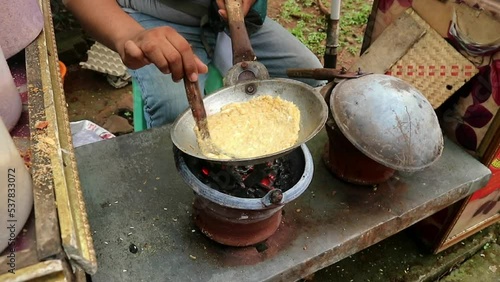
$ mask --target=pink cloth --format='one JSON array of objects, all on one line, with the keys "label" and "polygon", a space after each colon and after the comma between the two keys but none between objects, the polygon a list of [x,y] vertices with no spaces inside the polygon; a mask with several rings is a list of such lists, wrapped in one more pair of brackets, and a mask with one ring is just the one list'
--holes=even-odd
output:
[{"label": "pink cloth", "polygon": [[37,0],[17,0],[13,1],[0,1],[0,45],[7,59],[11,57],[22,50],[32,42],[38,35],[42,29],[44,22],[41,10]]}]

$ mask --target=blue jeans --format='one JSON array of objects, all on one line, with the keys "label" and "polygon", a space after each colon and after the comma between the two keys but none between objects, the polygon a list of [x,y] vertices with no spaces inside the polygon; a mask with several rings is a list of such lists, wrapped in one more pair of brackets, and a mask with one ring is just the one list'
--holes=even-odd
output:
[{"label": "blue jeans", "polygon": [[[258,61],[265,65],[271,77],[287,78],[286,69],[291,68],[323,68],[317,57],[296,38],[280,25],[267,17],[262,28],[250,36],[251,44]],[[129,70],[141,89],[144,106],[144,114],[148,128],[160,126],[174,121],[176,117],[187,109],[188,105],[183,82],[174,82],[171,77],[160,72],[155,66],[151,64],[136,70]],[[191,44],[194,52],[207,66],[211,61],[201,41],[200,32],[200,27],[186,26],[169,22],[137,12],[130,13],[130,15],[146,29],[161,26],[171,26]],[[217,34],[209,30],[205,30],[206,41],[215,49]],[[325,82],[309,79],[299,79],[315,88]],[[200,74],[199,79],[200,89],[204,89],[207,74]]]}]

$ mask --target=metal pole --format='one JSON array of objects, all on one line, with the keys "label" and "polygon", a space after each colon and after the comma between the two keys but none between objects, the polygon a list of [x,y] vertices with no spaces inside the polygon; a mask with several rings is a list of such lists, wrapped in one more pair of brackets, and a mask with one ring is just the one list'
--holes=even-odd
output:
[{"label": "metal pole", "polygon": [[326,45],[324,57],[324,68],[336,68],[337,56],[337,49],[339,45],[339,39],[338,41],[339,31],[339,24],[340,12],[341,0],[332,0],[331,7],[331,11],[327,31]]}]

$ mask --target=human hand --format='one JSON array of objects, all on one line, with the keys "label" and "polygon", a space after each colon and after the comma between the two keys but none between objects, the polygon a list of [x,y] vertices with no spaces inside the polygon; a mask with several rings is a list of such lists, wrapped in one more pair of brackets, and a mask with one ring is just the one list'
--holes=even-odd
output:
[{"label": "human hand", "polygon": [[[218,11],[220,16],[223,17],[227,22],[228,18],[227,15],[227,11],[225,7],[225,1],[235,1],[233,0],[216,0],[217,6],[218,4],[219,9]],[[254,3],[257,1],[255,0],[241,0],[242,2],[243,17],[244,16],[246,16]]]},{"label": "human hand", "polygon": [[206,73],[208,68],[194,53],[189,43],[173,28],[164,26],[141,31],[131,38],[125,41],[117,48],[122,60],[126,66],[132,69],[137,69],[151,63],[157,66],[159,70],[166,74],[171,73],[173,81],[179,82],[184,76],[190,81],[195,83],[198,79],[198,73]]}]

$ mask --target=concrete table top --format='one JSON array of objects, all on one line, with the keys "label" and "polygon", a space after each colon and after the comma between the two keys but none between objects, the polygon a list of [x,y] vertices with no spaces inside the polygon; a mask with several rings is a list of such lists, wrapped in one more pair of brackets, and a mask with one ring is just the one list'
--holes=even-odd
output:
[{"label": "concrete table top", "polygon": [[[420,220],[465,197],[485,185],[490,177],[490,170],[449,140],[445,140],[445,148],[442,157],[430,167],[420,172],[409,174],[398,173],[386,183],[373,187],[354,186],[337,180],[326,168],[322,161],[321,156],[327,138],[324,130],[307,144],[313,156],[315,171],[311,185],[299,198],[285,206],[283,221],[277,232],[267,240],[263,248],[250,247],[240,248],[223,246],[208,239],[196,228],[192,219],[192,204],[194,194],[177,173],[174,161],[169,131],[170,127],[166,127],[130,134],[76,148],[77,163],[98,261],[98,270],[91,281],[293,281],[306,276],[376,243],[410,226]],[[134,246],[138,247],[138,252],[134,253]]]}]

